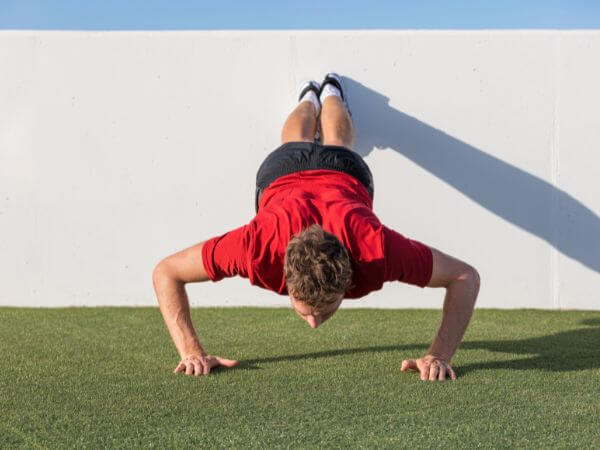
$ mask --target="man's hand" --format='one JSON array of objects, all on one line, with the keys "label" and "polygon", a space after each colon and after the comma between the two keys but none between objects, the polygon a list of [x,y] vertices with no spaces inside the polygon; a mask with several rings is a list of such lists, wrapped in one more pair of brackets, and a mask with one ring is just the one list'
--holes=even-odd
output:
[{"label": "man's hand", "polygon": [[174,373],[184,372],[186,375],[195,376],[208,375],[213,367],[222,366],[230,368],[235,367],[239,362],[235,360],[231,360],[210,355],[192,355],[184,358],[181,361],[174,370]]},{"label": "man's hand", "polygon": [[412,359],[404,360],[401,367],[401,372],[413,371],[420,372],[420,376],[421,380],[438,381],[444,381],[448,375],[452,380],[456,380],[456,375],[450,364],[442,359],[432,355],[427,355],[424,357],[416,360]]}]

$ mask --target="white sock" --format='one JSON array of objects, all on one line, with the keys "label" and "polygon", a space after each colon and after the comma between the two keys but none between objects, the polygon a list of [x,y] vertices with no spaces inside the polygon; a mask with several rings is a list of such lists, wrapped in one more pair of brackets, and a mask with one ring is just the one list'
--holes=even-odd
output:
[{"label": "white sock", "polygon": [[309,101],[313,104],[316,110],[316,115],[320,114],[321,105],[317,96],[314,91],[310,90],[308,90],[300,100],[300,102]]},{"label": "white sock", "polygon": [[323,103],[326,97],[331,96],[329,95],[334,95],[341,98],[341,94],[339,89],[332,84],[331,83],[327,83],[323,89],[320,96],[321,103]]}]

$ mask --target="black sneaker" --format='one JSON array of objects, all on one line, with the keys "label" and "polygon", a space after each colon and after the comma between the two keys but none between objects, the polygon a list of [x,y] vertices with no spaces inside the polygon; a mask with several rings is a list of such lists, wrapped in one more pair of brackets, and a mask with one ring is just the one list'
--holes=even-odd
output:
[{"label": "black sneaker", "polygon": [[351,110],[350,110],[345,91],[342,78],[336,73],[331,72],[326,74],[322,82],[320,87],[319,98],[326,84],[331,84],[337,88],[340,92],[342,100],[350,116],[352,116]]},{"label": "black sneaker", "polygon": [[298,97],[298,101],[300,101],[305,94],[310,90],[312,90],[316,95],[318,99],[321,91],[321,87],[318,82],[314,81],[307,81],[302,85],[299,96]]},{"label": "black sneaker", "polygon": [[[319,102],[320,102],[319,96],[320,98],[321,87],[318,82],[314,81],[307,81],[301,86],[300,93],[298,97],[299,102],[307,92],[311,90],[315,93]],[[315,141],[320,142],[321,138],[320,125],[320,121],[317,121],[317,130],[315,134]]]}]

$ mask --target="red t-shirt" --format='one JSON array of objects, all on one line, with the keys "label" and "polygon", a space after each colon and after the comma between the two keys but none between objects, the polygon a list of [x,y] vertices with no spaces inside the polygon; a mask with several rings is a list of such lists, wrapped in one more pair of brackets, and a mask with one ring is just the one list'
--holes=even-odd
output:
[{"label": "red t-shirt", "polygon": [[372,210],[372,202],[365,187],[355,178],[342,172],[330,170],[309,170],[277,178],[263,193],[259,205],[259,212],[248,224],[205,242],[202,253],[205,270],[212,282],[236,275],[248,278],[251,284],[287,295],[283,270],[286,247],[291,237],[312,224],[320,224],[324,230],[335,235],[349,252],[353,271],[353,288],[346,293],[345,298],[358,298],[381,288],[385,281],[400,281],[422,287],[428,285],[432,272],[432,252],[427,246],[417,241],[409,239],[381,224]]}]

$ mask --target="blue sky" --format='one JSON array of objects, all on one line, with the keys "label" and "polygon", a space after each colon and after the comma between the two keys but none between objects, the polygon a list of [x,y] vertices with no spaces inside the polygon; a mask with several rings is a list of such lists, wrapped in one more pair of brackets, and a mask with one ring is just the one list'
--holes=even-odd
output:
[{"label": "blue sky", "polygon": [[517,29],[600,29],[600,0],[395,0],[344,0],[301,0],[297,1],[275,0],[195,0],[0,0],[0,29],[119,30],[246,29]]}]

